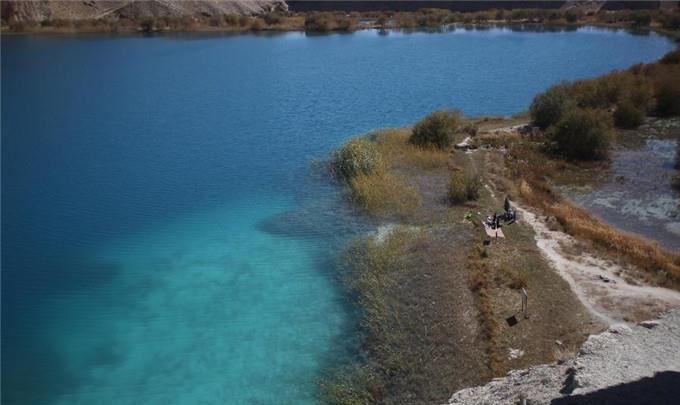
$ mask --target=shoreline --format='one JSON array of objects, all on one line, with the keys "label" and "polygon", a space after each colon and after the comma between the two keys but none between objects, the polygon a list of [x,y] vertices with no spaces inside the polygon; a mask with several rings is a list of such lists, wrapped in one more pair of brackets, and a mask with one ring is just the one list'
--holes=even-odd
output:
[{"label": "shoreline", "polygon": [[[654,103],[642,100],[639,115],[671,118],[679,113],[664,103],[662,89],[674,88],[678,48],[656,61],[589,79],[556,85],[535,97],[530,110],[531,118],[521,123],[514,119],[469,118],[454,110],[435,111],[411,127],[376,130],[348,141],[335,155],[331,165],[346,176],[341,182],[358,215],[365,215],[392,224],[392,233],[379,228],[374,236],[361,235],[352,245],[347,279],[362,319],[366,360],[351,376],[344,375],[324,386],[331,386],[332,403],[344,403],[343,397],[359,393],[377,402],[408,402],[408,398],[445,401],[440,392],[503,376],[506,372],[572,359],[588,339],[618,322],[634,323],[650,320],[670,309],[680,307],[680,256],[639,235],[623,232],[570,201],[555,186],[560,174],[586,170],[595,161],[606,165],[612,147],[608,138],[631,127],[616,114],[622,100],[641,86],[649,86]],[[598,131],[607,140],[579,150],[559,149],[562,132],[573,115],[592,126],[582,131]],[[483,229],[484,216],[499,210],[506,195],[519,214],[517,222],[504,226],[504,239],[485,237]],[[557,120],[539,128],[542,100],[561,90],[563,104]],[[528,312],[519,309],[519,297],[525,290],[530,298]],[[472,352],[478,359],[457,364]],[[601,95],[616,87],[614,99]],[[342,172],[342,168],[359,168],[359,172]],[[453,325],[450,331],[441,331],[441,325]],[[451,344],[450,352],[439,352]]]}]

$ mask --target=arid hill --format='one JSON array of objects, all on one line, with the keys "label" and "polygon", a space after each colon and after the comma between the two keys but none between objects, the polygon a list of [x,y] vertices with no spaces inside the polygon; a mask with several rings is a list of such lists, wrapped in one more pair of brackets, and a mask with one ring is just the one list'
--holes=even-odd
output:
[{"label": "arid hill", "polygon": [[13,1],[2,1],[2,20],[7,21],[30,22],[40,22],[50,20],[89,20],[105,18],[112,19],[121,18],[135,20],[151,17],[174,17],[195,16],[199,15],[208,17],[228,14],[249,15],[258,14],[276,9],[287,9],[286,3],[282,0],[199,0],[187,1],[165,0],[107,0],[71,1],[57,0]]}]

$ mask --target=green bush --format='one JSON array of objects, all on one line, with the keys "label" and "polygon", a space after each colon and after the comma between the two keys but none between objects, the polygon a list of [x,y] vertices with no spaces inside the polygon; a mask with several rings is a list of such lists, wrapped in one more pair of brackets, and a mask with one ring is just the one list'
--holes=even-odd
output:
[{"label": "green bush", "polygon": [[271,12],[264,14],[262,17],[267,25],[274,25],[279,24],[283,21],[283,17],[279,14],[275,12]]},{"label": "green bush", "polygon": [[460,112],[454,110],[444,110],[431,113],[419,121],[413,128],[409,141],[414,144],[425,147],[434,147],[440,149],[446,149],[450,147],[454,141],[454,136],[459,129],[461,122]]},{"label": "green bush", "polygon": [[553,86],[544,92],[535,96],[530,107],[530,114],[534,125],[544,129],[558,122],[564,111],[572,102],[570,91],[570,85],[563,83],[558,85]]},{"label": "green bush", "polygon": [[470,200],[476,200],[479,196],[481,185],[481,181],[478,175],[471,171],[463,171],[459,170],[453,172],[449,178],[448,191],[448,198],[450,203],[457,204]]},{"label": "green bush", "polygon": [[680,30],[680,14],[675,13],[670,15],[666,15],[662,20],[662,26],[664,29],[671,30]]},{"label": "green bush", "polygon": [[670,66],[666,65],[669,69],[659,70],[654,80],[655,84],[656,113],[660,116],[673,116],[680,115],[680,66],[672,65]]},{"label": "green bush", "polygon": [[663,56],[661,60],[659,61],[663,64],[680,64],[680,48],[670,52]]},{"label": "green bush", "polygon": [[343,13],[319,12],[321,13],[314,13],[306,16],[305,21],[305,31],[312,32],[346,31],[351,31],[356,29],[358,21],[354,18],[353,18]]},{"label": "green bush", "polygon": [[350,140],[340,149],[335,152],[333,158],[331,168],[332,172],[340,179],[348,182],[359,175],[369,175],[376,171],[382,164],[382,159],[375,145],[371,142],[362,138],[356,138]]},{"label": "green bush", "polygon": [[625,99],[618,102],[614,115],[615,125],[620,128],[629,129],[637,128],[639,126],[644,122],[645,115],[645,111],[639,108],[629,99]]},{"label": "green bush", "polygon": [[638,28],[647,27],[650,25],[652,18],[648,11],[636,11],[632,13],[631,18],[633,26]]},{"label": "green bush", "polygon": [[556,146],[557,151],[570,158],[584,160],[592,160],[603,159],[607,157],[610,143],[610,130],[611,124],[609,115],[606,111],[594,109],[586,109],[573,107],[565,111],[559,122],[550,131],[551,137]]},{"label": "green bush", "polygon": [[573,11],[567,11],[565,14],[565,18],[567,22],[572,23],[573,23],[577,22],[579,18],[579,14],[577,12]]}]

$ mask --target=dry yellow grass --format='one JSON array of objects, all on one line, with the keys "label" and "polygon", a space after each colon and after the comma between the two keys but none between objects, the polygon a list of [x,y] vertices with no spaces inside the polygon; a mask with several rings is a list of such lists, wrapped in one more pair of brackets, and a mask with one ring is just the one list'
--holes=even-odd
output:
[{"label": "dry yellow grass", "polygon": [[680,285],[680,255],[665,251],[656,243],[639,236],[621,231],[610,226],[593,217],[584,209],[575,205],[570,201],[565,199],[560,202],[550,206],[549,210],[556,218],[569,234],[579,238],[587,239],[605,248],[616,251],[627,256],[637,265],[653,272],[660,283],[671,285]]},{"label": "dry yellow grass", "polygon": [[359,175],[353,178],[349,183],[352,199],[363,209],[370,214],[380,216],[386,216],[395,215],[398,217],[407,217],[413,214],[422,204],[422,199],[417,190],[402,178],[386,171],[380,171],[365,175]]},{"label": "dry yellow grass", "polygon": [[373,139],[385,161],[392,167],[416,167],[428,170],[446,167],[449,161],[449,156],[448,152],[433,148],[424,148],[409,143],[410,129],[404,128],[398,129],[389,129],[377,131],[371,134],[371,138]]},{"label": "dry yellow grass", "polygon": [[609,252],[628,258],[632,263],[649,272],[651,281],[680,290],[680,255],[665,250],[656,243],[640,236],[619,230],[595,218],[584,209],[558,194],[544,181],[535,179],[520,182],[519,191],[521,197],[532,206],[543,209],[546,214],[554,216],[562,226],[567,233],[581,240],[589,241]]},{"label": "dry yellow grass", "polygon": [[509,147],[516,142],[520,141],[522,137],[519,133],[515,132],[500,132],[498,133],[488,133],[480,134],[473,138],[473,144],[478,147],[490,147],[494,148],[505,147]]},{"label": "dry yellow grass", "polygon": [[498,317],[494,310],[492,300],[491,291],[493,286],[491,270],[488,263],[484,260],[487,256],[486,251],[481,242],[481,238],[477,236],[475,242],[475,246],[470,251],[468,256],[469,282],[470,289],[476,294],[476,303],[481,317],[480,321],[484,336],[486,339],[486,350],[488,358],[488,366],[491,372],[495,376],[500,376],[503,370],[502,359],[499,340],[500,328]]}]

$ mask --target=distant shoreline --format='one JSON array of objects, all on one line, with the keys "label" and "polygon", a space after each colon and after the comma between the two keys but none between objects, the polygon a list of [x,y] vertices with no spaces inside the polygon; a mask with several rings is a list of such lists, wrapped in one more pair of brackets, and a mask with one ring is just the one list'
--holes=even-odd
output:
[{"label": "distant shoreline", "polygon": [[135,19],[59,20],[8,23],[4,20],[0,29],[1,34],[71,34],[116,33],[148,34],[161,33],[269,33],[299,32],[320,33],[346,33],[370,29],[405,29],[417,31],[457,28],[490,28],[539,27],[549,29],[576,29],[582,27],[592,27],[618,29],[628,29],[642,32],[653,31],[680,41],[675,25],[680,25],[680,13],[672,12],[623,10],[593,13],[544,9],[492,10],[464,13],[438,9],[425,9],[417,12],[275,12],[256,15],[185,16],[179,17],[144,17]]}]

